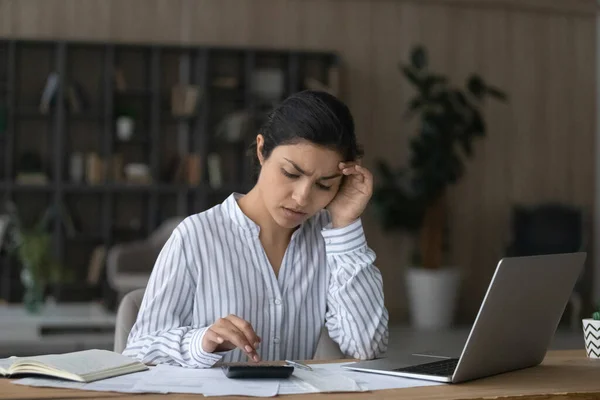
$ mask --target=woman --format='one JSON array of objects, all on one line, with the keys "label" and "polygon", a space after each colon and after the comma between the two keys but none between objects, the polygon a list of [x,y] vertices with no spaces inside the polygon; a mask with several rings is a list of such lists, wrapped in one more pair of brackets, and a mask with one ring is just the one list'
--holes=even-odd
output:
[{"label": "woman", "polygon": [[188,217],[176,228],[159,255],[149,281],[137,320],[129,336],[125,354],[147,363],[167,363],[191,367],[210,367],[218,361],[309,359],[313,357],[323,324],[327,326],[330,336],[348,356],[363,359],[375,358],[386,352],[388,335],[388,314],[385,308],[381,275],[374,265],[375,255],[366,243],[360,218],[372,193],[372,174],[356,163],[361,154],[355,139],[353,120],[348,108],[335,97],[323,92],[305,91],[290,96],[273,111],[255,139],[259,171],[257,183],[245,196],[234,192],[222,203],[204,212]]}]

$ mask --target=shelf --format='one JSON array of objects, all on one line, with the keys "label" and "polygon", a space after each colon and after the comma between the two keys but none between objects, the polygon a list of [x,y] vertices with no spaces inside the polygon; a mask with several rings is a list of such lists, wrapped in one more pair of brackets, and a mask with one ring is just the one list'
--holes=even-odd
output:
[{"label": "shelf", "polygon": [[43,184],[28,184],[10,183],[10,182],[6,184],[6,187],[11,189],[16,192],[48,192],[53,191],[54,187],[51,183]]},{"label": "shelf", "polygon": [[127,140],[124,141],[117,138],[115,138],[115,143],[114,141],[115,146],[120,145],[127,145],[136,146],[145,145],[149,144],[149,140],[146,138],[140,138],[134,137],[133,139]]},{"label": "shelf", "polygon": [[224,192],[231,192],[235,190],[248,189],[245,184],[226,183],[218,188],[212,188],[208,183],[203,183],[193,186],[182,184],[171,184],[167,183],[149,184],[112,183],[92,185],[76,183],[68,183],[63,186],[65,192],[92,193],[117,193],[121,192],[126,193],[134,193],[155,192],[161,194],[171,194],[197,192],[215,193],[220,194]]},{"label": "shelf", "polygon": [[101,113],[95,112],[90,112],[72,113],[68,112],[66,115],[67,120],[82,121],[91,121],[102,122],[102,121],[104,117]]},{"label": "shelf", "polygon": [[48,114],[41,113],[39,109],[35,107],[20,107],[15,110],[15,117],[19,118],[28,119],[35,119],[46,120],[51,118],[54,110],[50,110]]},{"label": "shelf", "polygon": [[114,94],[115,97],[147,97],[151,96],[155,93],[154,92],[148,89],[127,89],[129,90],[121,91],[115,91]]},{"label": "shelf", "polygon": [[89,234],[75,233],[75,235],[73,236],[66,236],[66,239],[70,241],[81,243],[88,243],[103,242],[104,240],[103,236],[102,235],[94,234]]},{"label": "shelf", "polygon": [[198,116],[196,113],[196,115],[188,116],[176,116],[172,115],[169,111],[165,111],[161,116],[161,122],[164,123],[170,123],[174,124],[179,123],[189,123],[194,121]]},{"label": "shelf", "polygon": [[69,192],[92,193],[100,193],[111,192],[115,193],[124,192],[147,192],[172,193],[185,192],[198,189],[198,188],[186,185],[164,183],[166,184],[140,184],[118,183],[110,183],[93,185],[73,183],[69,183],[64,186],[65,191]]}]

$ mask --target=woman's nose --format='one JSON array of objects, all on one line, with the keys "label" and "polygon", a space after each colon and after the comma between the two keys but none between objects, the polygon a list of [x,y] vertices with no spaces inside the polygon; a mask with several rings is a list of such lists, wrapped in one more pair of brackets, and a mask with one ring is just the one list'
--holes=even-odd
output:
[{"label": "woman's nose", "polygon": [[303,207],[307,205],[310,197],[310,186],[307,184],[300,184],[296,186],[292,196],[293,200],[296,202],[299,207]]}]

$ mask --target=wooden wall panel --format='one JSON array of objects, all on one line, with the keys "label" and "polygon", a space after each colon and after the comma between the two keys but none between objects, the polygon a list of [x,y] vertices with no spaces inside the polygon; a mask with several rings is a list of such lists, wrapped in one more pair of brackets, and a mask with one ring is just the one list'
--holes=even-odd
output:
[{"label": "wooden wall panel", "polygon": [[[0,36],[130,41],[149,41],[330,50],[340,53],[344,69],[342,94],[355,116],[358,134],[365,147],[367,165],[381,156],[399,166],[407,161],[409,137],[415,133],[416,124],[401,118],[413,90],[398,70],[399,61],[407,61],[411,46],[421,43],[427,46],[434,68],[461,85],[470,72],[479,72],[510,95],[509,105],[489,101],[485,111],[489,127],[488,136],[475,146],[475,158],[468,163],[465,178],[450,193],[452,231],[452,262],[465,272],[461,300],[461,319],[468,320],[474,316],[498,259],[508,241],[510,209],[515,202],[531,203],[546,200],[560,200],[587,207],[590,213],[593,202],[596,58],[595,19],[596,6],[593,0],[376,0],[26,0],[0,0]],[[388,306],[394,320],[406,317],[406,301],[402,283],[410,239],[403,235],[387,235],[381,232],[376,222],[367,213],[365,223],[371,246],[379,253],[377,263],[383,272]]]}]

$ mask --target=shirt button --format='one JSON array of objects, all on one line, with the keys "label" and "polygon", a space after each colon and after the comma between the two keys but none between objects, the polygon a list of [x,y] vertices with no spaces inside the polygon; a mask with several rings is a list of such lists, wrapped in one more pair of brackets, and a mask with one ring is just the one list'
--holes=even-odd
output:
[{"label": "shirt button", "polygon": [[280,338],[276,337],[273,339],[273,342],[277,344],[280,343]]},{"label": "shirt button", "polygon": [[279,299],[275,299],[274,303],[277,305],[281,305],[281,300]]}]

